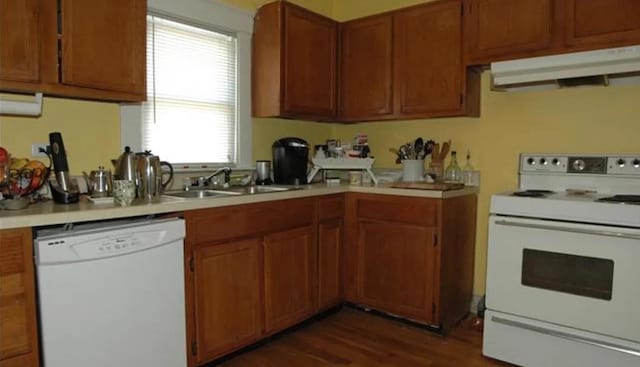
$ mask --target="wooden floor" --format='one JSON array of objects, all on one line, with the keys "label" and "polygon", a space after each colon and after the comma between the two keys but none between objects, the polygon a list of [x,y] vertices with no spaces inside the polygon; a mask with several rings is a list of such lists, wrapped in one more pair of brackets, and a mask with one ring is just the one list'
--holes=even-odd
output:
[{"label": "wooden floor", "polygon": [[445,338],[431,332],[399,322],[345,307],[339,312],[303,328],[281,336],[257,349],[240,355],[221,364],[224,367],[311,367],[342,366],[363,367],[367,366],[396,367],[449,367],[510,366],[510,365],[486,358],[481,355],[481,332],[470,328],[470,321],[465,321]]}]

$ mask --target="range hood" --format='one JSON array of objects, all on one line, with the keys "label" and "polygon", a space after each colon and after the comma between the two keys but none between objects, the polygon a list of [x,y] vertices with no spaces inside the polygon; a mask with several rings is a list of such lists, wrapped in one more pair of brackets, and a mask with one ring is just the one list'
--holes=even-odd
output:
[{"label": "range hood", "polygon": [[640,45],[633,46],[539,57],[491,63],[492,89],[497,90],[552,89],[569,86],[593,85],[635,84],[640,83]]}]

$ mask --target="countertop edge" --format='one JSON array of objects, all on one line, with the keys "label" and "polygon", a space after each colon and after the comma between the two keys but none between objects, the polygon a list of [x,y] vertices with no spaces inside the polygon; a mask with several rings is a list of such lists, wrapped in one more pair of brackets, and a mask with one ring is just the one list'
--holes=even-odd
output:
[{"label": "countertop edge", "polygon": [[55,204],[51,201],[34,204],[26,209],[15,211],[6,210],[0,211],[0,229],[8,229],[26,227],[33,227],[71,223],[171,213],[192,210],[271,201],[337,194],[348,192],[353,192],[444,199],[478,193],[478,187],[467,187],[463,189],[448,191],[405,189],[391,188],[387,185],[369,186],[363,186],[314,184],[305,186],[301,189],[279,192],[206,199],[181,199],[165,197],[158,203],[138,203],[125,207],[117,207],[112,204],[95,204],[83,197],[79,203],[66,205]]}]

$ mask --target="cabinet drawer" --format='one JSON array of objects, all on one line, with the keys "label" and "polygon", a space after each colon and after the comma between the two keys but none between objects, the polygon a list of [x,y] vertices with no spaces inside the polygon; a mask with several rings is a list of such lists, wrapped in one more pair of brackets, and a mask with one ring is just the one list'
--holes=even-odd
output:
[{"label": "cabinet drawer", "polygon": [[313,219],[315,207],[313,198],[308,199],[299,199],[285,200],[263,203],[233,206],[191,211],[184,213],[187,221],[187,239],[193,244],[223,240],[249,236],[257,234],[284,230],[313,224]]},{"label": "cabinet drawer", "polygon": [[433,199],[415,198],[383,195],[359,195],[356,202],[356,214],[359,219],[371,219],[385,221],[398,222],[419,225],[433,226],[437,224],[437,209],[440,201]]},{"label": "cabinet drawer", "polygon": [[344,199],[344,195],[334,195],[336,196],[323,197],[318,200],[318,218],[320,221],[328,219],[339,218],[343,217]]}]

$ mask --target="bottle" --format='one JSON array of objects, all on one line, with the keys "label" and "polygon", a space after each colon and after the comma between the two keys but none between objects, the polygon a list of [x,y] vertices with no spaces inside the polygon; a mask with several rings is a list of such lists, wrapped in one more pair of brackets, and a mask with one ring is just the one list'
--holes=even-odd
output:
[{"label": "bottle", "polygon": [[473,186],[473,173],[474,169],[470,161],[470,151],[468,150],[466,158],[466,163],[462,171],[463,181],[466,187],[467,186]]},{"label": "bottle", "polygon": [[451,155],[451,159],[449,164],[445,170],[444,179],[445,177],[445,182],[454,183],[463,183],[462,170],[457,162],[457,152],[452,150]]}]

